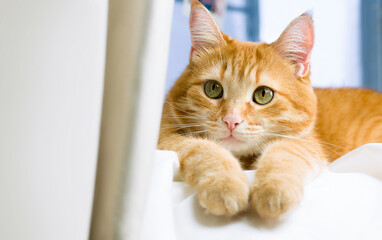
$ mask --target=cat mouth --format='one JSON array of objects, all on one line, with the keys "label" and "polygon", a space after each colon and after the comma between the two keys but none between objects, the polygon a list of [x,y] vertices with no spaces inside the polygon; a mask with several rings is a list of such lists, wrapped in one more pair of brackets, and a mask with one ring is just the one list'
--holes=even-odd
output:
[{"label": "cat mouth", "polygon": [[231,135],[227,137],[222,139],[224,141],[231,143],[243,143],[245,142],[236,138],[232,135]]}]

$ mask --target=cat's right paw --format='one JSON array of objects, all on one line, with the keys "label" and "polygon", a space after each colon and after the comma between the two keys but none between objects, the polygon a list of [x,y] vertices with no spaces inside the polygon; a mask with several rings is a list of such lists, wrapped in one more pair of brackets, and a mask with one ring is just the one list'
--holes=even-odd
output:
[{"label": "cat's right paw", "polygon": [[226,176],[217,178],[212,180],[211,179],[205,182],[203,187],[199,189],[198,194],[199,201],[201,206],[205,208],[211,213],[215,215],[222,216],[232,216],[247,208],[248,204],[249,196],[249,184],[247,179],[243,173],[240,174],[232,175],[227,174]]}]

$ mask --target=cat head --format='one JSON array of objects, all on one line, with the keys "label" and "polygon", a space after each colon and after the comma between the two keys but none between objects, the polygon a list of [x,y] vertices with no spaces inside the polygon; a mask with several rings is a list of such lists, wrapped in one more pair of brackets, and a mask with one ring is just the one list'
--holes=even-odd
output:
[{"label": "cat head", "polygon": [[241,154],[248,154],[257,152],[270,141],[280,138],[298,138],[310,132],[314,124],[316,112],[316,98],[309,81],[310,69],[310,57],[314,40],[313,22],[309,14],[303,14],[291,22],[277,40],[270,44],[263,43],[243,42],[233,39],[221,32],[206,8],[197,1],[193,0],[189,19],[192,45],[190,56],[190,63],[168,94],[164,108],[165,114],[161,121],[166,123],[163,128],[176,126],[176,131],[186,135],[202,136],[215,141],[232,151]]}]

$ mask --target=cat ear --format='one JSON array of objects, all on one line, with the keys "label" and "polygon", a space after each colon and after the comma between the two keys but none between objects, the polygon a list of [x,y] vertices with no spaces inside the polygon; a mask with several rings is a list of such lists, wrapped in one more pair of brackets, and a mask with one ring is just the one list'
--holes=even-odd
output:
[{"label": "cat ear", "polygon": [[190,60],[196,52],[217,46],[222,43],[225,43],[223,36],[215,22],[209,12],[199,1],[195,0],[191,0],[191,9],[189,21],[189,24],[191,36],[191,49]]},{"label": "cat ear", "polygon": [[293,20],[287,27],[278,39],[274,44],[276,50],[284,57],[288,59],[296,65],[296,75],[300,77],[306,75],[309,69],[310,59],[311,54],[314,43],[314,32],[313,21],[311,15],[307,13],[305,13]]}]

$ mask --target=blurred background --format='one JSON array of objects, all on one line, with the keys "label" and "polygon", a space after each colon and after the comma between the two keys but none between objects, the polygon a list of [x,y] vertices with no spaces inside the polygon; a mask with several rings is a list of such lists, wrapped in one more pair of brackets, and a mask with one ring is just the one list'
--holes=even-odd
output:
[{"label": "blurred background", "polygon": [[22,240],[27,239],[45,240],[122,239],[138,239],[143,215],[150,172],[157,141],[167,63],[173,0],[146,0],[132,1],[110,0],[0,0],[0,201],[0,239]]},{"label": "blurred background", "polygon": [[[244,41],[257,41],[270,43],[275,41],[289,23],[296,17],[307,11],[312,12],[315,26],[315,44],[311,60],[311,79],[314,87],[364,87],[382,91],[382,17],[382,6],[380,0],[319,0],[225,0],[226,10],[219,25],[222,31],[234,38]],[[184,69],[188,63],[191,43],[188,27],[188,17],[184,7],[184,0],[176,0],[174,5],[171,38],[170,53],[166,85],[167,92]],[[204,5],[212,5],[218,1],[206,0]]]}]

